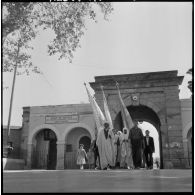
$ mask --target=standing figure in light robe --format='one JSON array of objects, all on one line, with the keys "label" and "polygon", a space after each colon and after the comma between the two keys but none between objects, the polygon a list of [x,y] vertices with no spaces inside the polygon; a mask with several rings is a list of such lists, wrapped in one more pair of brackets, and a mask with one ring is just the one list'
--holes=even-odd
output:
[{"label": "standing figure in light robe", "polygon": [[110,130],[112,129],[110,129],[108,133],[110,138],[111,145],[112,151],[112,161],[111,165],[112,163],[111,167],[114,168],[116,163],[116,154],[117,150],[116,152],[115,141],[115,129]]},{"label": "standing figure in light robe", "polygon": [[123,128],[123,133],[121,135],[121,156],[120,167],[123,168],[133,169],[134,167],[132,156],[131,142],[128,136],[128,130],[127,128]]},{"label": "standing figure in light robe", "polygon": [[114,160],[115,168],[117,166],[117,162],[121,162],[116,160],[119,158],[117,158],[118,156],[118,149],[119,135],[117,131],[115,129],[114,131],[114,141],[113,139],[114,143]]},{"label": "standing figure in light robe", "polygon": [[104,127],[100,129],[98,135],[96,143],[97,144],[100,158],[101,169],[106,170],[112,168],[110,167],[114,167],[114,163],[113,158],[114,160],[113,144],[112,146],[113,142],[112,137],[113,133],[111,129],[109,128],[109,124],[110,123],[106,122],[104,123]]}]

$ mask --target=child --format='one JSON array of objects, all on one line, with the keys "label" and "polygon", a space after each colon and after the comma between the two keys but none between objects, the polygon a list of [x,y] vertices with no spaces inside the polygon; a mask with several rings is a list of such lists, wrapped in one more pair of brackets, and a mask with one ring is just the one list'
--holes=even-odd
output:
[{"label": "child", "polygon": [[89,169],[91,169],[92,165],[93,167],[94,161],[94,153],[91,148],[89,148],[89,152],[87,154],[88,161]]},{"label": "child", "polygon": [[77,164],[80,165],[80,169],[84,169],[83,165],[87,163],[86,162],[85,157],[87,160],[87,155],[85,151],[83,143],[82,145],[81,143],[77,153]]}]

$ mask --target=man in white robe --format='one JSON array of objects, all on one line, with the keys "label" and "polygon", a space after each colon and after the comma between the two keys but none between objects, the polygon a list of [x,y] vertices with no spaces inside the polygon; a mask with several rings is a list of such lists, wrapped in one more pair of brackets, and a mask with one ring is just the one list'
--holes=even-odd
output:
[{"label": "man in white robe", "polygon": [[109,123],[107,122],[104,123],[104,128],[100,129],[98,135],[96,143],[97,144],[100,158],[100,162],[101,168],[102,169],[104,170],[109,169],[115,165],[114,158],[113,143],[113,135],[114,135],[112,131],[109,127]]},{"label": "man in white robe", "polygon": [[114,143],[114,163],[116,167],[116,163],[119,161],[117,161],[118,149],[118,144],[117,146],[118,143],[119,135],[115,129],[113,141]]},{"label": "man in white robe", "polygon": [[131,144],[128,134],[128,129],[124,128],[123,128],[123,133],[121,133],[121,137],[120,141],[121,145],[121,153],[120,166],[121,168],[125,168],[127,166],[128,169],[133,169],[134,167],[133,163],[132,154]]}]

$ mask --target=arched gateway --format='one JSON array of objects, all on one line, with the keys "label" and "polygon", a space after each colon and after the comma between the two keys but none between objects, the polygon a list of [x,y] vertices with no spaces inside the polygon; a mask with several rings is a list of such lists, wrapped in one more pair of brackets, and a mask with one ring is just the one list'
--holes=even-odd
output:
[{"label": "arched gateway", "polygon": [[[161,134],[160,127],[161,125],[160,120],[157,115],[152,109],[147,106],[140,105],[138,106],[134,106],[130,105],[132,106],[127,106],[127,108],[133,120],[139,120],[137,121],[142,122],[144,121],[149,123],[153,125],[156,129],[158,133],[159,141],[161,142],[159,142],[160,154],[160,158],[161,162],[160,163],[162,169],[163,167],[163,162],[162,151]],[[114,128],[118,130],[119,130],[123,129],[123,125],[121,113],[120,111],[116,116],[114,122]]]},{"label": "arched gateway", "polygon": [[85,128],[81,127],[75,127],[69,130],[65,137],[65,139],[66,145],[64,163],[64,168],[67,169],[74,169],[78,168],[78,165],[76,164],[77,160],[77,152],[80,144],[84,144],[84,149],[88,152],[91,142],[91,137],[92,137],[89,130]]},{"label": "arched gateway", "polygon": [[33,137],[32,144],[33,145],[32,150],[32,168],[35,169],[43,169],[54,170],[56,169],[57,157],[57,144],[56,146],[57,138],[55,132],[50,129],[42,129]]},{"label": "arched gateway", "polygon": [[95,90],[95,96],[98,103],[103,110],[103,106],[102,93],[100,88],[100,84],[104,86],[104,91],[107,98],[108,104],[111,112],[111,116],[115,127],[121,129],[122,127],[120,116],[120,109],[118,95],[115,83],[117,81],[119,85],[122,97],[133,119],[137,119],[147,121],[154,125],[157,130],[159,134],[160,149],[161,163],[161,168],[173,168],[185,167],[183,145],[182,138],[182,134],[181,113],[179,95],[179,86],[182,82],[184,76],[177,76],[177,71],[165,71],[163,72],[156,72],[136,74],[118,75],[103,76],[99,76],[95,77],[95,82],[90,83],[91,87]]}]

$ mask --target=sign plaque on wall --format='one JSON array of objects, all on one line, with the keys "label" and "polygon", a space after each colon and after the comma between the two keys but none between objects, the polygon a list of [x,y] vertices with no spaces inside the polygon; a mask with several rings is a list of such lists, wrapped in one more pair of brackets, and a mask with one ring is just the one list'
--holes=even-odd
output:
[{"label": "sign plaque on wall", "polygon": [[79,122],[79,118],[78,114],[74,113],[75,114],[71,113],[66,113],[68,114],[58,115],[49,115],[45,116],[45,123],[48,124],[56,124],[71,123],[75,123]]}]

